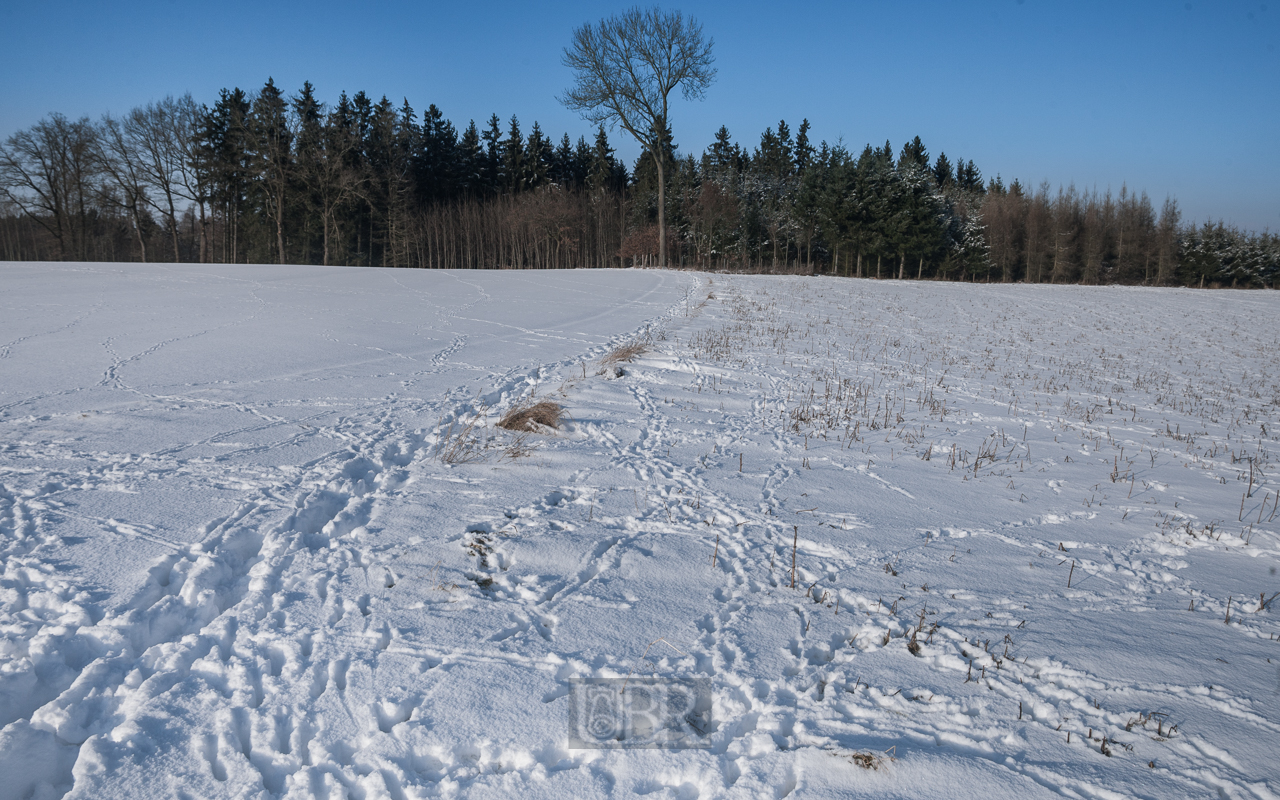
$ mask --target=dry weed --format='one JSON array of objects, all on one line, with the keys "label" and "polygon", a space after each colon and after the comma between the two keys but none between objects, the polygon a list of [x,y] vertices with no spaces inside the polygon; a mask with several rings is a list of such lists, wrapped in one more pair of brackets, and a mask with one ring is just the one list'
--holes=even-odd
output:
[{"label": "dry weed", "polygon": [[497,424],[507,430],[522,432],[538,432],[543,428],[558,429],[565,410],[557,403],[545,400],[534,403],[519,403],[508,410]]},{"label": "dry weed", "polygon": [[462,416],[449,423],[448,427],[443,429],[436,445],[434,455],[445,464],[462,464],[482,460],[485,456],[486,447],[481,437],[480,430],[487,415],[488,406],[481,406],[470,417]]},{"label": "dry weed", "polygon": [[519,431],[509,444],[504,448],[499,460],[513,460],[531,455],[535,451],[535,446],[529,439],[533,431]]},{"label": "dry weed", "polygon": [[633,341],[615,349],[601,358],[599,362],[602,366],[624,362],[629,362],[644,353],[647,349],[647,344],[639,341]]},{"label": "dry weed", "polygon": [[846,757],[854,764],[864,769],[871,770],[878,770],[887,763],[896,761],[895,752],[897,747],[893,747],[881,753],[866,751],[858,751],[847,754],[833,753],[833,755]]}]

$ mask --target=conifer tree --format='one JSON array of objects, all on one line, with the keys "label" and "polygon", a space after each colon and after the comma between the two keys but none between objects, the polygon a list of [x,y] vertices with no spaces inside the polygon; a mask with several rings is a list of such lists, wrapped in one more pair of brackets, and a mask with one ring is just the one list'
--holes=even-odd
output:
[{"label": "conifer tree", "polygon": [[420,195],[427,203],[436,203],[451,199],[457,192],[457,184],[461,168],[456,129],[432,103],[423,116],[421,149],[416,160],[415,171]]},{"label": "conifer tree", "polygon": [[808,169],[814,157],[814,150],[809,140],[808,133],[810,129],[810,124],[807,118],[803,119],[796,138],[794,150],[795,173],[800,176]]},{"label": "conifer tree", "polygon": [[953,169],[951,163],[944,152],[940,152],[938,157],[932,169],[932,173],[935,184],[941,189],[945,189],[951,186],[954,182],[954,178]]},{"label": "conifer tree", "polygon": [[916,136],[912,141],[904,144],[898,160],[898,168],[903,171],[910,169],[929,170],[928,153],[920,137]]},{"label": "conifer tree", "polygon": [[457,154],[457,192],[464,196],[476,196],[484,193],[485,178],[484,177],[486,169],[484,151],[480,135],[474,120],[471,120],[458,143]]},{"label": "conifer tree", "polygon": [[591,155],[591,161],[587,179],[588,188],[595,192],[614,191],[619,188],[619,166],[614,157],[614,151],[609,144],[606,132],[602,124],[598,129]]},{"label": "conifer tree", "polygon": [[485,173],[485,192],[490,194],[498,192],[504,187],[506,182],[504,170],[502,133],[498,116],[495,112],[491,117],[485,130],[481,135],[484,144],[486,168]]},{"label": "conifer tree", "polygon": [[522,188],[522,182],[525,177],[525,142],[516,115],[511,116],[507,138],[503,141],[502,146],[503,169],[506,180],[506,190],[513,194],[518,193]]},{"label": "conifer tree", "polygon": [[521,188],[525,190],[535,189],[545,184],[549,179],[553,152],[549,141],[543,134],[538,123],[535,120],[527,141],[522,161],[522,171]]}]

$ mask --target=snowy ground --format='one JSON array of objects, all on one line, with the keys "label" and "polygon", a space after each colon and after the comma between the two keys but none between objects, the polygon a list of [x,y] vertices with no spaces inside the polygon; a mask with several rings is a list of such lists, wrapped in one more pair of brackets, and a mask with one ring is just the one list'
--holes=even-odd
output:
[{"label": "snowy ground", "polygon": [[[984,286],[628,271],[450,273],[318,268],[0,264],[0,797],[606,797],[1280,797],[1280,597],[1280,515],[1274,511],[1280,484],[1280,293]],[[695,749],[570,749],[568,708],[581,679],[631,675],[659,681],[705,680],[712,692],[710,723]],[[558,434],[520,436],[494,427],[502,411],[531,394],[563,403],[568,415]],[[611,349],[639,340],[648,350],[633,361],[601,366]]]}]

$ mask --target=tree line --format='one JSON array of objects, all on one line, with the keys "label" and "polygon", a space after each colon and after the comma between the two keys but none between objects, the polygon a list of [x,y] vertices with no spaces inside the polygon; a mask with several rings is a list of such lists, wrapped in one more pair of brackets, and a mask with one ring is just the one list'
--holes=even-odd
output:
[{"label": "tree line", "polygon": [[[984,177],[974,161],[929,154],[919,136],[895,150],[890,142],[850,152],[842,143],[812,142],[807,119],[793,132],[784,120],[746,148],[722,126],[704,153],[681,155],[668,130],[650,139],[659,159],[645,149],[630,170],[617,157],[602,126],[591,139],[549,138],[535,121],[526,134],[516,117],[458,129],[432,104],[422,113],[361,92],[322,104],[309,83],[290,97],[269,80],[259,91],[223,90],[211,108],[186,95],[149,104],[117,117],[72,120],[55,113],[0,144],[0,258],[7,260],[77,260],[270,263],[442,268],[572,268],[654,264],[664,243],[669,264],[708,269],[823,272],[862,277],[1101,284],[1272,286],[1280,275],[1280,237],[1217,224],[1185,225],[1172,197],[1157,210],[1146,194],[1030,186]],[[664,204],[665,229],[658,230],[659,197]]]}]

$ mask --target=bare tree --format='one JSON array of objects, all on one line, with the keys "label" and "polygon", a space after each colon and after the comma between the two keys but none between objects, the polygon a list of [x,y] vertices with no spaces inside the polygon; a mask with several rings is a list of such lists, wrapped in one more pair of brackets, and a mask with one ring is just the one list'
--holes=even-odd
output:
[{"label": "bare tree", "polygon": [[88,219],[93,188],[97,179],[96,130],[88,118],[72,121],[56,112],[30,128],[13,134],[0,149],[0,192],[57,240],[60,258],[84,260],[88,258]]},{"label": "bare tree", "polygon": [[138,142],[132,136],[128,123],[123,124],[108,114],[103,117],[96,138],[97,150],[96,154],[97,164],[107,179],[99,185],[99,197],[105,203],[118,206],[128,212],[133,225],[140,251],[141,261],[147,262],[147,249],[143,229],[144,206],[150,202],[145,167],[140,163]]},{"label": "bare tree", "polygon": [[203,109],[187,93],[177,98],[167,97],[155,107],[153,122],[164,129],[156,135],[165,142],[165,163],[175,167],[171,178],[176,181],[174,193],[193,204],[197,212],[200,229],[198,248],[198,260],[202,263],[208,262],[210,255],[209,228],[211,221],[206,213],[206,206],[210,203],[210,187],[207,173],[199,168],[199,131]]},{"label": "bare tree", "polygon": [[564,49],[563,63],[575,72],[575,85],[560,99],[563,104],[595,123],[619,124],[652,154],[658,174],[658,200],[660,265],[666,266],[665,181],[663,139],[668,123],[670,93],[679,85],[685,99],[700,99],[716,76],[711,52],[714,40],[704,39],[701,26],[693,18],[685,19],[679,11],[665,13],[656,8],[645,10],[634,8],[594,24],[585,24],[574,31],[572,44]]},{"label": "bare tree", "polygon": [[181,261],[178,233],[179,200],[185,199],[197,203],[198,192],[192,191],[187,141],[195,137],[195,105],[189,94],[177,100],[170,96],[161,101],[131,110],[124,124],[128,138],[133,144],[138,162],[156,196],[147,195],[147,200],[168,223],[174,262]]}]

